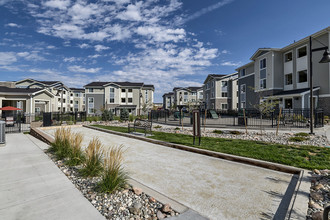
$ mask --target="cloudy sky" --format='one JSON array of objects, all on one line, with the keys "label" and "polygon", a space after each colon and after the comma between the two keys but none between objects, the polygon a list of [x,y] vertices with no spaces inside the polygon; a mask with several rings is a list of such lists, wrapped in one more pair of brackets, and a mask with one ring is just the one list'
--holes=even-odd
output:
[{"label": "cloudy sky", "polygon": [[238,66],[247,63],[252,54],[260,47],[282,47],[330,25],[329,12],[330,0],[219,0],[97,0],[0,0],[0,81],[14,81],[26,78],[32,78],[40,80],[59,80],[71,87],[80,87],[92,81],[128,81],[143,82],[156,85],[155,101],[160,102],[162,94],[178,86],[201,86],[208,73],[232,74]]}]

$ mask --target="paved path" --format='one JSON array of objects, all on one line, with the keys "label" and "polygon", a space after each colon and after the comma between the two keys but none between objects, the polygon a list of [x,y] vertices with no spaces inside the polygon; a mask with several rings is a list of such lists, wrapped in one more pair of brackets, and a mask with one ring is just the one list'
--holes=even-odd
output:
[{"label": "paved path", "polygon": [[105,219],[75,187],[69,180],[48,157],[42,150],[48,146],[31,136],[20,134],[6,134],[7,142],[5,146],[0,148],[0,219],[7,220],[15,219],[34,220],[58,220],[62,219],[69,220],[78,220],[89,219],[98,220]]},{"label": "paved path", "polygon": [[[278,218],[284,210],[282,199],[293,177],[292,175],[256,167],[215,158],[162,146],[138,140],[106,133],[86,128],[81,127],[79,128],[72,128],[72,131],[84,133],[84,146],[94,137],[98,136],[105,146],[119,145],[122,144],[126,147],[125,160],[125,164],[132,178],[157,191],[173,199],[211,219],[267,219],[272,218],[275,214]],[[49,134],[53,134],[55,130],[44,130]]]}]

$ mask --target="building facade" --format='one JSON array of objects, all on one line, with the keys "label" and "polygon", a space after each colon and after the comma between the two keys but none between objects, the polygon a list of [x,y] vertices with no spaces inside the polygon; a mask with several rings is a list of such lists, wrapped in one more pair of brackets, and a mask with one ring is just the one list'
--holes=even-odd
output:
[{"label": "building facade", "polygon": [[202,104],[203,100],[203,91],[202,87],[175,87],[173,90],[173,104],[174,108],[178,109],[185,108],[189,108],[199,106]]},{"label": "building facade", "polygon": [[122,109],[127,109],[132,115],[145,114],[151,108],[154,100],[154,85],[147,85],[143,83],[127,82],[92,82],[84,86],[85,90],[86,100],[86,108],[87,114],[91,115],[96,114],[101,114],[102,109],[112,110],[116,115],[119,115]]},{"label": "building facade", "polygon": [[[287,109],[302,109],[309,108],[310,95],[309,50],[309,36],[282,48],[262,48],[257,50],[251,57],[252,62],[238,68],[239,76],[239,108],[252,108],[264,100],[270,98],[278,101],[280,107]],[[315,107],[324,109],[326,114],[330,115],[330,63],[325,64],[319,63],[322,57],[323,51],[313,52],[312,60],[313,64],[313,99]],[[324,45],[329,46],[330,42],[330,29],[329,27],[311,35],[313,48],[325,47]]]},{"label": "building facade", "polygon": [[[78,89],[72,90],[59,81],[39,81],[32,79],[26,79],[15,82],[15,87],[18,88],[40,89],[44,89],[53,94],[54,95],[51,106],[50,111],[57,112],[68,112],[81,111],[85,111],[84,98],[84,89]],[[78,93],[82,97],[78,99],[73,96]],[[38,109],[35,110],[38,111]]]},{"label": "building facade", "polygon": [[203,88],[204,94],[203,98],[206,109],[229,110],[236,110],[238,107],[238,98],[237,94],[238,88],[238,73],[234,73],[226,75],[222,74],[209,74],[205,80]]},{"label": "building facade", "polygon": [[168,92],[170,93],[166,93],[162,96],[163,98],[163,109],[167,110],[171,110],[174,109],[175,105],[174,107],[174,93],[172,92]]}]

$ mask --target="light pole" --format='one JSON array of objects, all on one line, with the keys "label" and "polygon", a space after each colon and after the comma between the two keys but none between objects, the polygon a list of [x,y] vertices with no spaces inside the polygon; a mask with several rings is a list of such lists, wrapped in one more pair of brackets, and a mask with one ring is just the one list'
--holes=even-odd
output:
[{"label": "light pole", "polygon": [[139,95],[139,114],[138,112],[139,116],[140,117],[141,106],[141,102],[142,94],[140,90]]},{"label": "light pole", "polygon": [[182,128],[183,131],[183,121],[182,108],[183,108],[182,103],[182,94],[180,94],[179,102],[181,106],[180,113],[180,117]]},{"label": "light pole", "polygon": [[[314,52],[324,50],[323,56],[319,63],[329,63],[330,61],[330,57],[328,51],[328,46],[326,46],[318,48],[312,49],[312,38],[310,35],[309,40],[309,52],[310,76],[310,134],[314,134],[313,129],[313,120],[314,112],[313,93],[313,76],[312,57],[312,52]],[[322,44],[321,41],[320,43]]]}]

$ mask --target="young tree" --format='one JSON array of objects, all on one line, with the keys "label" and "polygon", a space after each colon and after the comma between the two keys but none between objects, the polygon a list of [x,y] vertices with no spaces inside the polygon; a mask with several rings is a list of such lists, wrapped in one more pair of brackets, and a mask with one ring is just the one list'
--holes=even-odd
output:
[{"label": "young tree", "polygon": [[120,119],[123,121],[128,121],[129,119],[129,113],[127,109],[122,109],[120,113]]}]

